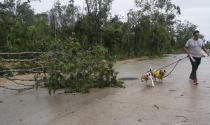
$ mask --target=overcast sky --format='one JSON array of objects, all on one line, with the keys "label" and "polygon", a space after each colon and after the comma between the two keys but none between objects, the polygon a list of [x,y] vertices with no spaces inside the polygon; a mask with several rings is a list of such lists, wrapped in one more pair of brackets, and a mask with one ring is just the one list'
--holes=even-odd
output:
[{"label": "overcast sky", "polygon": [[[207,22],[210,22],[210,0],[172,0],[175,4],[180,6],[182,11],[182,15],[178,17],[179,19],[183,20],[187,20],[198,26],[198,30],[200,30],[202,34],[204,34],[207,40],[210,40],[210,23]],[[124,16],[125,18],[129,9],[135,8],[134,1],[135,0],[114,0],[111,13],[114,15],[114,14],[118,14]],[[35,11],[39,13],[40,12],[44,12],[48,10],[53,7],[54,0],[40,0],[43,2],[32,2],[31,4]],[[81,10],[85,6],[83,0],[75,0],[75,4],[80,6],[81,8]],[[63,4],[65,4],[69,1],[67,0],[61,0],[59,1]],[[0,1],[4,1],[2,0],[0,0]]]}]

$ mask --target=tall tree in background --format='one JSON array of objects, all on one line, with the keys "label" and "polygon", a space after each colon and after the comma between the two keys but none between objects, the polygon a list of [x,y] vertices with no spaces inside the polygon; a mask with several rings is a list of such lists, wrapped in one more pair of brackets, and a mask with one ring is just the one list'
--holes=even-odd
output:
[{"label": "tall tree in background", "polygon": [[104,42],[104,46],[108,49],[110,54],[119,55],[121,53],[123,53],[123,36],[125,35],[123,31],[124,22],[123,24],[122,20],[121,22],[118,16],[113,16],[115,17],[111,17],[111,19],[103,26],[102,31],[103,35],[102,37]]},{"label": "tall tree in background", "polygon": [[45,48],[41,45],[43,45],[43,39],[45,39],[50,35],[48,27],[48,19],[46,15],[39,14],[35,15],[34,12],[31,7],[29,1],[23,2],[20,0],[6,0],[2,3],[0,3],[0,15],[1,13],[0,23],[1,27],[0,28],[0,34],[1,38],[0,42],[2,47],[1,51],[40,51],[41,48]]},{"label": "tall tree in background", "polygon": [[111,17],[110,10],[113,0],[84,0],[86,7],[84,12],[80,12],[80,8],[74,5],[74,0],[69,0],[68,5],[62,5],[58,0],[50,11],[40,14],[35,14],[30,5],[30,1],[10,0],[4,0],[4,2],[0,2],[0,37],[1,51],[47,51],[47,46],[57,39],[60,39],[64,41],[70,38],[75,38],[83,47],[90,48],[95,45],[100,44],[107,48],[110,54],[119,56],[128,57],[144,56],[145,55],[159,55],[170,52],[175,49],[182,47],[185,40],[196,27],[188,23],[177,22],[176,15],[180,14],[180,8],[172,3],[171,0],[135,0],[137,11],[132,10],[127,13],[128,21],[122,21],[118,15]]},{"label": "tall tree in background", "polygon": [[1,37],[0,42],[0,51],[8,51],[7,40],[8,42],[8,35],[11,29],[11,28],[15,23],[15,12],[14,14],[15,6],[15,0],[5,0],[4,2],[0,2],[0,39]]},{"label": "tall tree in background", "polygon": [[93,44],[99,44],[99,43],[103,44],[102,31],[103,26],[104,26],[107,21],[108,16],[111,8],[112,0],[85,0],[86,6],[87,14],[81,18],[82,22],[86,29],[85,30],[87,34],[86,35],[88,36],[86,36],[88,43]]},{"label": "tall tree in background", "polygon": [[192,37],[192,31],[195,31],[197,27],[195,27],[197,26],[193,24],[188,21],[183,22],[179,21],[178,21],[176,25],[176,38],[175,36],[176,40],[176,47],[179,48],[183,48],[188,39]]},{"label": "tall tree in background", "polygon": [[57,37],[65,39],[69,38],[74,32],[75,31],[75,27],[78,16],[78,9],[75,5],[74,7],[74,0],[70,0],[68,4],[69,5],[65,5],[61,6],[61,3],[58,1],[56,2],[54,6],[50,11],[49,16],[50,14],[50,23],[52,30],[53,28],[54,33],[54,37]]},{"label": "tall tree in background", "polygon": [[[136,11],[130,11],[128,14],[128,20],[131,27],[132,28],[130,28],[134,35],[134,48],[133,48],[135,56],[139,55],[139,53],[145,55],[161,54],[162,53],[169,52],[171,49],[171,41],[173,41],[173,36],[172,32],[174,27],[176,14],[180,14],[180,9],[177,5],[172,4],[170,0],[136,0],[135,2],[137,7],[140,9]],[[139,48],[142,48],[142,50],[138,51]]]},{"label": "tall tree in background", "polygon": [[49,40],[50,36],[50,30],[48,24],[48,18],[46,14],[39,14],[35,15],[29,3],[30,2],[24,2],[18,1],[16,2],[15,17],[15,23],[13,27],[11,28],[11,32],[8,34],[9,36],[8,44],[11,51],[43,51],[46,45],[46,42]]}]

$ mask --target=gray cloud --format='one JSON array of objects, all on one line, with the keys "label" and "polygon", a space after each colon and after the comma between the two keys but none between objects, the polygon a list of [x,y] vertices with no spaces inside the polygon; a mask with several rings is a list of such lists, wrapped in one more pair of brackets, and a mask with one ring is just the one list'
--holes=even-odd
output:
[{"label": "gray cloud", "polygon": [[182,13],[178,18],[182,20],[187,20],[196,25],[197,27],[198,25],[198,30],[200,30],[202,34],[204,34],[206,39],[209,40],[210,40],[210,22],[209,24],[210,18],[210,1],[208,0],[199,0],[201,1],[195,0],[197,1],[189,0],[172,0],[175,4],[180,6],[182,11]]}]

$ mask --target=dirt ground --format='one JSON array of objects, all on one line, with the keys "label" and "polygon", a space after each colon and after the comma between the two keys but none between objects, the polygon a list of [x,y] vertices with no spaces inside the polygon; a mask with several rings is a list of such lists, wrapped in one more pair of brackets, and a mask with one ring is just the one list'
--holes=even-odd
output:
[{"label": "dirt ground", "polygon": [[[210,125],[210,76],[209,78],[210,70],[210,58],[203,58],[198,71],[199,86],[195,86],[191,84],[188,78],[191,68],[190,63],[188,59],[183,60],[177,67],[174,72],[161,83],[157,83],[154,88],[148,87],[139,81],[138,77],[147,70],[150,65],[154,68],[167,64],[185,56],[186,55],[170,55],[170,56],[158,59],[140,61],[139,59],[135,59],[117,62],[115,68],[119,73],[119,79],[124,79],[126,88],[116,88],[94,89],[93,88],[89,94],[64,94],[61,90],[54,95],[50,96],[47,90],[43,88],[38,89],[37,91],[33,89],[19,93],[15,91],[0,88],[0,125]],[[0,79],[0,85],[11,87],[23,87],[21,86],[14,86],[14,84],[4,79]],[[25,78],[29,78],[32,76],[20,76]],[[165,70],[170,71],[170,68]],[[34,84],[32,83],[24,83],[27,84]]]}]

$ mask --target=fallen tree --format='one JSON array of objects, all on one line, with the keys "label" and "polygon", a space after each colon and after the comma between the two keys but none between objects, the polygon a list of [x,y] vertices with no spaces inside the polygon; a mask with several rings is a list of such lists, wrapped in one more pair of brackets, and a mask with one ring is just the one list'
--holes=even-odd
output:
[{"label": "fallen tree", "polygon": [[103,47],[98,45],[88,49],[83,48],[78,42],[72,40],[66,41],[62,41],[56,40],[58,41],[54,41],[50,48],[52,50],[47,54],[46,55],[45,60],[46,60],[48,68],[47,73],[49,76],[47,84],[47,86],[49,89],[49,93],[54,92],[58,89],[63,88],[64,88],[66,92],[88,92],[89,89],[95,87],[103,88],[104,87],[122,87],[122,82],[117,80],[117,72],[114,71],[113,66],[113,62],[114,62],[113,58],[109,55],[107,50]]}]

